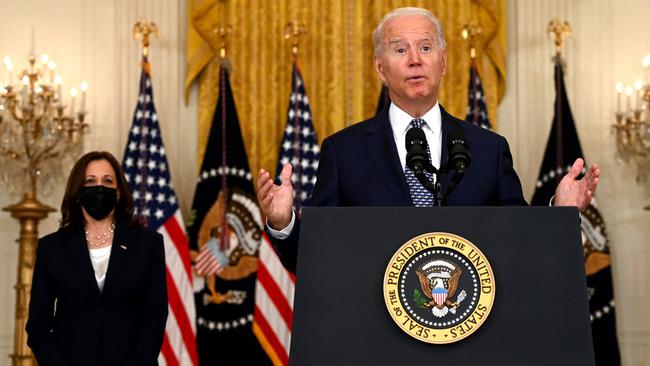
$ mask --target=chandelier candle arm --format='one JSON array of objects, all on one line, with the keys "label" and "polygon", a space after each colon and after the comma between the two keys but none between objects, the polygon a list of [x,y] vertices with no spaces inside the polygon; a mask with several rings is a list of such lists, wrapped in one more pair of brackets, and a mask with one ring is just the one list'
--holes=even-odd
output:
[{"label": "chandelier candle arm", "polygon": [[[647,182],[650,170],[650,84],[649,80],[650,64],[650,53],[643,58],[641,63],[644,69],[644,77],[636,80],[633,87],[628,85],[624,88],[621,82],[616,82],[616,102],[615,123],[611,125],[615,136],[617,151],[617,157],[626,162],[633,162],[637,168],[637,182]],[[625,106],[623,106],[623,92],[625,96]],[[649,205],[644,209],[650,209]]]}]

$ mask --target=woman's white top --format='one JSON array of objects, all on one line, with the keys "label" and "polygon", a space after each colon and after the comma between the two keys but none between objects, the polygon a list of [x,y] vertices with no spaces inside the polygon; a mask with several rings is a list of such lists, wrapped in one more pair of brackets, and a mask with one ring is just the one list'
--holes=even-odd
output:
[{"label": "woman's white top", "polygon": [[91,262],[95,273],[95,277],[99,288],[101,293],[103,291],[111,250],[111,246],[107,246],[107,247],[95,249],[89,249]]}]

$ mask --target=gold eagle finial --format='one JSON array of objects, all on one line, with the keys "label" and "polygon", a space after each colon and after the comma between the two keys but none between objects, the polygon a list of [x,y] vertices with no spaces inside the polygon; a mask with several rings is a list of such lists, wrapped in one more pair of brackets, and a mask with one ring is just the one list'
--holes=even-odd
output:
[{"label": "gold eagle finial", "polygon": [[556,56],[560,56],[563,43],[563,37],[572,38],[572,29],[570,25],[567,21],[562,21],[558,18],[557,18],[548,23],[547,34],[552,37],[554,37],[554,41],[556,50]]},{"label": "gold eagle finial", "polygon": [[149,22],[144,18],[139,21],[135,23],[133,27],[132,34],[134,39],[141,38],[142,50],[143,57],[148,57],[149,53],[149,36],[154,34],[157,38],[159,34],[158,28],[155,22]]}]

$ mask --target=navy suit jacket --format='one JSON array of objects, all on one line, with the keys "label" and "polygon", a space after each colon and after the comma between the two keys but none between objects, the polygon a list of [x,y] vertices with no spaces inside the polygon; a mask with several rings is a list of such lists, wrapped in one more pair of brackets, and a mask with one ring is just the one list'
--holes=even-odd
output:
[{"label": "navy suit jacket", "polygon": [[[408,186],[399,158],[388,116],[388,107],[376,116],[351,126],[323,140],[318,172],[318,177],[309,206],[413,206]],[[472,158],[471,165],[454,191],[447,197],[446,206],[478,206],[527,205],[523,195],[520,181],[513,167],[512,158],[506,139],[495,133],[459,120],[449,114],[441,107],[442,148],[440,161],[444,164],[448,160],[447,139],[449,131],[456,126],[462,127]],[[283,240],[271,239],[275,249],[285,267],[295,273],[299,232],[299,219],[289,238]],[[446,192],[453,174],[446,174],[441,177],[442,191]]]},{"label": "navy suit jacket", "polygon": [[62,229],[39,240],[34,271],[27,326],[28,343],[41,366],[60,365],[157,365],[157,358],[161,348],[168,312],[165,263],[163,240],[160,234],[138,227],[116,226],[103,292],[99,291],[82,227]]}]

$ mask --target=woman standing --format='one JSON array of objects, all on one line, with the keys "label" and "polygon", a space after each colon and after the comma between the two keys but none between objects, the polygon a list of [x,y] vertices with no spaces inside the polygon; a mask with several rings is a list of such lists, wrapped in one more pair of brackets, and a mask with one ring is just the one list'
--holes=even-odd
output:
[{"label": "woman standing", "polygon": [[60,230],[39,240],[34,271],[27,326],[28,342],[41,366],[56,365],[157,365],[157,358],[161,348],[168,311],[163,237],[138,225],[133,218],[133,201],[126,180],[118,162],[110,153],[94,151],[86,154],[77,161],[70,174],[61,207],[62,217]]}]

